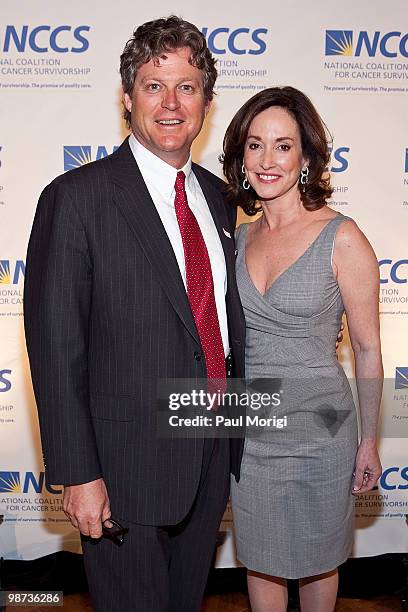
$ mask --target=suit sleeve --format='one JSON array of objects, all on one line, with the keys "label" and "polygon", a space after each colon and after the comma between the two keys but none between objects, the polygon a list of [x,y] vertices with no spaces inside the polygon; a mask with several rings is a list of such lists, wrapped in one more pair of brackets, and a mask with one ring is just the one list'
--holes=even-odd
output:
[{"label": "suit sleeve", "polygon": [[33,384],[38,410],[46,475],[48,483],[69,485],[83,483],[102,477],[95,437],[89,407],[88,367],[87,363],[92,282],[92,266],[84,229],[74,204],[75,188],[70,195],[67,185],[55,181],[43,191],[39,201],[28,247],[24,296],[24,315],[26,338]]}]

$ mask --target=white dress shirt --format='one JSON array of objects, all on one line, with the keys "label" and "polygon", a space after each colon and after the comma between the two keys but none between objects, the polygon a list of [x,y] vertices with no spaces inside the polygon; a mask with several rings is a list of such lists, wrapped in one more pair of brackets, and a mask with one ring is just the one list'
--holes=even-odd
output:
[{"label": "white dress shirt", "polygon": [[[178,170],[162,160],[147,149],[131,134],[129,140],[129,144],[154,204],[173,248],[183,281],[186,288],[186,276],[184,252],[183,244],[174,206],[175,196],[175,183]],[[225,259],[220,239],[213,219],[198,181],[192,170],[191,154],[184,167],[179,169],[183,171],[186,177],[185,186],[188,203],[198,223],[206,245],[210,261],[213,279],[216,306],[225,356],[229,355],[229,343],[225,297],[227,289],[227,279]]]}]

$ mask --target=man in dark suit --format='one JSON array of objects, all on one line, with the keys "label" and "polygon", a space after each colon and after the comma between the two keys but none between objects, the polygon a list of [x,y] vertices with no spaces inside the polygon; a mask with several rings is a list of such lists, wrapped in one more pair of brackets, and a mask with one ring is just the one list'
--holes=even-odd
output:
[{"label": "man in dark suit", "polygon": [[[196,27],[174,16],[141,25],[128,42],[120,59],[126,118],[133,132],[113,155],[58,177],[41,194],[28,247],[25,292],[25,327],[34,388],[38,406],[47,482],[65,485],[64,508],[71,521],[81,531],[87,575],[96,611],[198,611],[215,546],[216,534],[228,497],[230,471],[238,477],[243,440],[159,438],[156,431],[158,379],[216,379],[221,386],[226,375],[225,357],[233,361],[234,376],[243,376],[245,326],[234,275],[235,254],[233,240],[235,213],[223,203],[221,180],[191,161],[190,146],[200,131],[211,103],[216,70],[204,38]],[[102,537],[102,524],[111,517],[128,530],[122,547]]]}]

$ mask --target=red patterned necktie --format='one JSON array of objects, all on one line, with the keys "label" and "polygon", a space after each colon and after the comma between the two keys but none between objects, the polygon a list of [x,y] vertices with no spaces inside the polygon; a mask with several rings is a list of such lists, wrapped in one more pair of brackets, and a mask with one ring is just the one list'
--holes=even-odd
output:
[{"label": "red patterned necktie", "polygon": [[215,301],[213,280],[209,255],[198,223],[188,204],[185,188],[185,175],[183,171],[178,171],[175,184],[175,210],[181,234],[183,244],[185,259],[187,293],[204,354],[209,379],[219,379],[217,387],[224,392],[226,385],[226,372],[224,351]]}]

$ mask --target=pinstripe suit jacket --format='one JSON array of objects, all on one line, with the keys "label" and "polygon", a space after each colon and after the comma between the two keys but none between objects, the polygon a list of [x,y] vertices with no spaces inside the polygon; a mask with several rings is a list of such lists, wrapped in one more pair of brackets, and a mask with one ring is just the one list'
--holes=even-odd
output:
[{"label": "pinstripe suit jacket", "polygon": [[[25,330],[33,383],[38,408],[47,480],[51,483],[79,484],[103,477],[107,486],[113,512],[126,520],[155,525],[175,524],[183,518],[191,506],[199,481],[204,440],[158,439],[156,432],[157,379],[171,377],[206,377],[205,361],[196,359],[202,350],[174,252],[130,149],[126,139],[121,147],[108,157],[62,175],[46,187],[39,200],[28,248],[25,289]],[[224,234],[223,227],[233,236],[235,212],[226,206],[221,195],[222,181],[194,163],[193,168],[211,210],[224,250],[227,268],[228,290],[226,298],[230,339],[237,376],[243,376],[245,326],[234,274],[235,258],[233,241]],[[238,476],[243,440],[231,440],[231,469]]]}]

